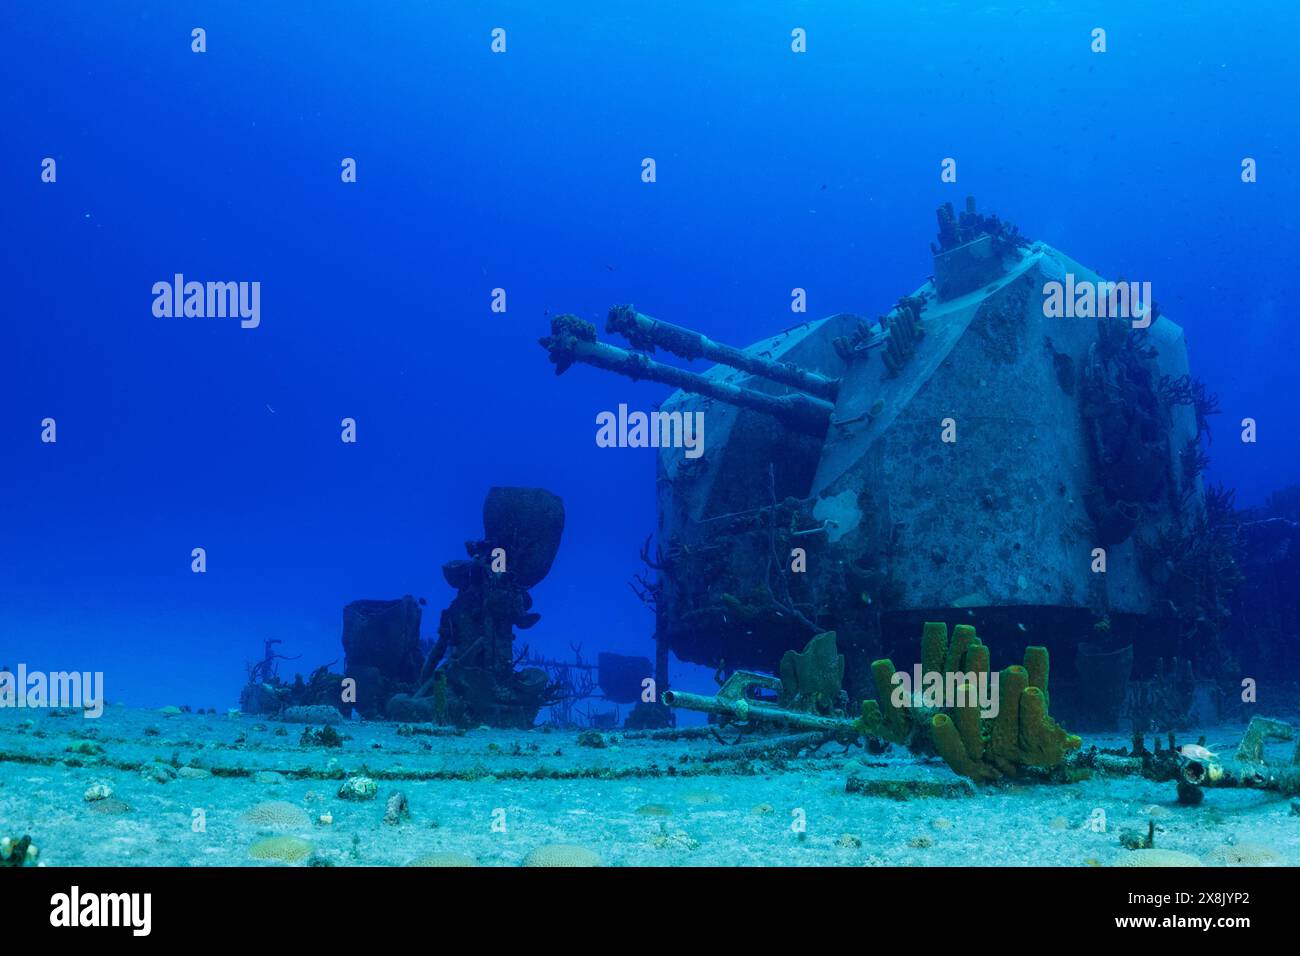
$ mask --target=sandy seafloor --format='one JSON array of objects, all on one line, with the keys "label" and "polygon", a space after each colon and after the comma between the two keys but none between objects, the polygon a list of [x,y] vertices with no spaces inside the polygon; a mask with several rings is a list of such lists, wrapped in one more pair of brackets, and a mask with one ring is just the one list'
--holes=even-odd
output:
[{"label": "sandy seafloor", "polygon": [[[1300,864],[1300,816],[1288,798],[1249,790],[1210,790],[1199,808],[1178,806],[1173,785],[1130,776],[1100,777],[1070,785],[1024,784],[984,788],[965,796],[895,799],[845,792],[851,771],[866,779],[959,781],[938,759],[918,761],[896,748],[882,757],[833,743],[793,759],[716,760],[725,747],[712,739],[664,740],[623,732],[604,733],[605,748],[581,746],[576,732],[473,730],[412,733],[393,723],[345,722],[337,726],[347,739],[339,749],[301,745],[302,725],[249,716],[174,714],[113,706],[97,720],[30,710],[0,710],[0,837],[30,834],[44,866],[123,865],[201,866],[277,865],[249,858],[251,846],[269,835],[292,835],[310,842],[310,853],[292,865],[405,865],[432,856],[489,866],[517,866],[536,848],[559,843],[586,848],[609,866],[863,866],[992,865],[1105,866],[1127,858],[1119,834],[1157,824],[1155,847],[1189,854],[1206,864]],[[353,803],[337,796],[343,776],[370,773],[380,785],[376,799]],[[270,800],[298,806],[304,814],[281,825],[251,822],[247,811]],[[387,799],[397,789],[407,796],[411,816],[397,825],[384,824]],[[1190,732],[1181,739],[1237,742],[1242,726]],[[1124,738],[1085,736],[1085,745],[1124,746]],[[88,802],[86,790],[107,783],[112,796]],[[1098,809],[1105,813],[1105,832],[1095,826]],[[795,832],[801,810],[807,831]]]}]

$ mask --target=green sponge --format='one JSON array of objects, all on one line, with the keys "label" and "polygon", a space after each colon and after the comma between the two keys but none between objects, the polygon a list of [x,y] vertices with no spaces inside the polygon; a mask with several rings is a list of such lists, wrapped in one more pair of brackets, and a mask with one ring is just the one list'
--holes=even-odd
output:
[{"label": "green sponge", "polygon": [[897,706],[894,701],[894,664],[888,659],[874,661],[870,670],[878,699],[864,701],[859,731],[895,743],[916,746],[916,730],[928,731],[936,751],[955,772],[981,783],[1019,775],[1028,767],[1050,769],[1062,765],[1070,752],[1081,747],[1080,737],[1065,732],[1049,715],[1049,656],[1045,646],[1026,647],[1023,665],[1008,666],[998,674],[998,712],[993,718],[982,717],[976,692],[977,682],[990,672],[989,651],[971,625],[956,625],[950,637],[946,623],[926,622],[921,639],[921,658],[924,673],[943,673],[947,685],[952,674],[960,682],[958,699],[942,712],[917,711],[910,699]]}]

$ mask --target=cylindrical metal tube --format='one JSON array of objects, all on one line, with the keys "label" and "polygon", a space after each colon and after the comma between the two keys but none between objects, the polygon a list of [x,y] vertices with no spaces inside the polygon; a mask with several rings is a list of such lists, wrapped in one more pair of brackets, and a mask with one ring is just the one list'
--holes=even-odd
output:
[{"label": "cylindrical metal tube", "polygon": [[606,331],[625,336],[634,348],[651,351],[656,345],[681,357],[693,360],[703,358],[773,381],[790,386],[810,395],[832,402],[838,397],[839,379],[830,378],[787,362],[772,361],[711,339],[699,332],[639,313],[632,306],[615,306],[608,314]]},{"label": "cylindrical metal tube", "polygon": [[762,701],[712,697],[676,691],[667,691],[661,697],[662,702],[668,706],[718,715],[739,722],[754,722],[838,733],[852,732],[856,730],[854,722],[846,718],[830,717],[785,709]]},{"label": "cylindrical metal tube", "polygon": [[646,356],[596,341],[593,327],[573,316],[565,315],[552,320],[552,335],[539,341],[550,354],[559,375],[575,361],[618,373],[633,379],[647,379],[713,398],[728,404],[748,408],[773,416],[795,430],[819,438],[825,435],[833,409],[832,403],[797,392],[776,396],[708,378],[697,373],[656,362]]},{"label": "cylindrical metal tube", "polygon": [[664,691],[661,696],[661,700],[666,706],[719,715],[735,719],[747,719],[737,713],[736,701],[701,695],[680,691]]}]

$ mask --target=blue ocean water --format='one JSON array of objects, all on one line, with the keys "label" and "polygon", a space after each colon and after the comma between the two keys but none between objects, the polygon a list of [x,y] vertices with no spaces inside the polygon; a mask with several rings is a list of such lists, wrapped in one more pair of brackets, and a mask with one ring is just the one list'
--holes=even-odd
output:
[{"label": "blue ocean water", "polygon": [[[356,598],[426,596],[425,633],[452,596],[438,569],[481,532],[482,496],[491,485],[545,486],[564,497],[568,519],[558,561],[533,596],[543,620],[524,639],[543,654],[651,653],[652,618],[626,585],[654,523],[654,452],[595,446],[596,411],[661,402],[669,390],[578,368],[557,380],[537,341],[558,311],[596,320],[619,301],[740,345],[790,325],[790,289],[808,289],[808,316],[882,311],[930,275],[935,206],[967,196],[1100,272],[1150,279],[1163,312],[1184,326],[1193,369],[1221,399],[1209,474],[1249,505],[1300,479],[1293,364],[1300,333],[1288,316],[1300,200],[1295,4],[1276,0],[1224,8],[1208,3],[722,3],[60,4],[6,8],[0,15],[0,180],[6,291],[0,369],[0,663],[105,672],[109,698],[145,705],[231,706],[265,639],[276,638],[307,667],[340,659],[340,607]],[[261,323],[155,318],[151,287],[174,276],[261,282]],[[1237,422],[1257,418],[1260,441],[1240,443]],[[940,182],[942,158],[958,158],[959,182]],[[191,574],[192,548],[207,549],[208,573]],[[790,31],[807,29],[808,53],[792,55]],[[357,420],[357,444],[338,440],[343,417]],[[1258,160],[1258,182],[1241,182],[1242,158]],[[356,159],[357,183],[340,182],[342,158]],[[641,182],[642,158],[656,158],[657,183]],[[40,442],[43,419],[57,420],[57,444]],[[507,30],[507,53],[491,53],[492,29]],[[1089,50],[1094,27],[1107,30],[1107,52]],[[193,28],[206,30],[207,52],[191,52]],[[44,158],[57,161],[57,182],[41,182]],[[506,289],[507,312],[491,311],[494,288]]]}]

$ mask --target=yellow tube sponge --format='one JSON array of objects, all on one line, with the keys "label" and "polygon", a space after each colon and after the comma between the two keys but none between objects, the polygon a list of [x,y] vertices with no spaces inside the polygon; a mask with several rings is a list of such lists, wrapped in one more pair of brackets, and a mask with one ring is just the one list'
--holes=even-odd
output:
[{"label": "yellow tube sponge", "polygon": [[926,622],[923,629],[922,642],[922,662],[923,670],[927,673],[935,672],[940,673],[944,672],[948,651],[948,632],[947,625],[941,622]]},{"label": "yellow tube sponge", "polygon": [[1024,691],[1021,697],[1019,712],[1021,753],[1022,763],[1034,766],[1052,767],[1064,762],[1067,753],[1080,747],[1081,739],[1076,735],[1069,734],[1048,716],[1046,694],[1040,688],[1031,686]]},{"label": "yellow tube sponge", "polygon": [[977,781],[996,779],[999,773],[991,764],[972,759],[969,755],[956,726],[948,715],[941,713],[934,715],[931,721],[931,731],[936,750],[954,772]]},{"label": "yellow tube sponge", "polygon": [[1046,699],[1048,695],[1049,661],[1047,649],[1041,646],[1028,646],[1024,654],[1024,665],[1029,677],[1029,685],[1042,691]]},{"label": "yellow tube sponge", "polygon": [[1018,776],[1028,767],[1050,769],[1060,766],[1081,743],[1080,738],[1065,731],[1048,714],[1049,655],[1045,646],[1026,647],[1023,665],[1011,665],[997,674],[997,710],[986,717],[978,694],[990,674],[990,653],[971,625],[956,625],[950,637],[946,623],[926,622],[920,643],[924,679],[939,673],[947,693],[957,692],[953,699],[945,699],[938,714],[931,703],[918,709],[913,698],[895,703],[895,668],[889,659],[874,661],[871,672],[878,699],[865,701],[859,728],[864,734],[916,747],[916,731],[928,731],[935,749],[955,772],[980,782]]},{"label": "yellow tube sponge", "polygon": [[893,697],[895,668],[889,659],[873,661],[871,672],[878,699],[864,701],[859,729],[864,735],[878,737],[891,742],[901,744],[909,738],[912,726],[907,708],[894,706]]},{"label": "yellow tube sponge", "polygon": [[996,759],[1011,759],[1019,749],[1019,708],[1021,696],[1028,683],[1028,674],[1023,666],[1014,665],[1004,669],[999,676],[999,707],[997,715],[993,718],[990,745],[992,756]]},{"label": "yellow tube sponge", "polygon": [[974,761],[982,761],[984,754],[984,742],[982,734],[980,713],[976,687],[968,681],[963,684],[959,691],[960,698],[952,713],[952,719],[968,755]]},{"label": "yellow tube sponge", "polygon": [[944,671],[948,673],[967,670],[967,653],[971,647],[981,644],[973,626],[962,624],[954,627],[945,662]]}]

